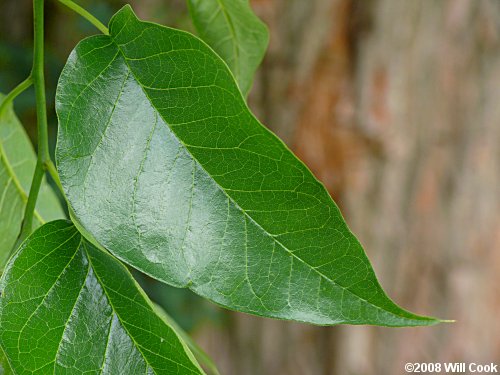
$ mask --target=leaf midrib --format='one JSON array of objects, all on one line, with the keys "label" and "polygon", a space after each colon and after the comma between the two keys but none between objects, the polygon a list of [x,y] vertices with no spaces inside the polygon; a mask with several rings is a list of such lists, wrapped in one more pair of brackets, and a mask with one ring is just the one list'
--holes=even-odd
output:
[{"label": "leaf midrib", "polygon": [[[221,191],[234,205],[240,211],[254,223],[257,227],[261,229],[263,233],[270,237],[275,241],[290,255],[314,271],[324,279],[340,288],[344,291],[348,292],[367,304],[399,318],[414,321],[432,321],[428,318],[408,317],[401,315],[370,302],[347,288],[339,284],[296,255],[275,237],[266,230],[247,213],[213,178],[206,170],[202,164],[198,160],[191,152],[187,146],[183,141],[169,125],[169,123],[157,109],[153,104],[142,84],[128,63],[128,59],[118,43],[117,43],[112,35],[108,36],[111,38],[122,56],[127,67],[153,108],[164,121],[176,138],[183,146],[186,151],[198,165],[215,184]],[[190,285],[192,282],[190,279],[186,285]],[[128,23],[129,19],[125,22]]]},{"label": "leaf midrib", "polygon": [[[150,364],[148,360],[143,353],[138,344],[133,337],[129,332],[123,323],[122,319],[116,311],[116,309],[113,304],[109,295],[107,289],[96,271],[91,258],[85,245],[83,245],[85,252],[87,258],[89,262],[89,266],[93,269],[94,274],[102,287],[102,289],[113,311],[116,315],[121,324],[121,325],[133,342],[138,351],[140,352],[145,362],[147,368],[148,366],[151,367],[152,371],[156,374],[155,370]],[[110,324],[112,324],[112,320]]]},{"label": "leaf midrib", "polygon": [[[61,345],[69,322],[72,317],[78,302],[80,299],[83,288],[84,289],[88,277],[90,272],[90,266],[87,266],[86,274],[84,278],[77,297],[75,301],[64,325],[64,329],[61,336],[55,356],[54,361],[53,375],[57,374],[56,373],[56,369],[60,352]],[[84,237],[80,235],[80,239],[79,243],[76,247],[76,251],[71,260],[72,261],[73,259],[80,250],[81,245]],[[69,266],[69,262],[65,268],[65,269]],[[77,230],[76,233],[80,233]]]}]

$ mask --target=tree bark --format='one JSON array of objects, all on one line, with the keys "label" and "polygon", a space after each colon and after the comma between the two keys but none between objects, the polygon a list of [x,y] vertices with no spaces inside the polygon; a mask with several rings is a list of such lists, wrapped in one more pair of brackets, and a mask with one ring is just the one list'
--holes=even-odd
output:
[{"label": "tree bark", "polygon": [[430,328],[316,327],[268,320],[235,314],[230,333],[201,333],[199,337],[226,374],[309,374],[402,374],[405,362],[490,362],[500,359],[500,325],[497,318],[500,303],[500,117],[500,3],[493,0],[402,1],[398,0],[363,1],[359,0],[260,0],[252,3],[271,28],[271,45],[250,99],[251,106],[263,121],[286,140],[327,187],[341,207],[348,222],[363,243],[383,286],[395,301],[413,311],[458,321]]}]

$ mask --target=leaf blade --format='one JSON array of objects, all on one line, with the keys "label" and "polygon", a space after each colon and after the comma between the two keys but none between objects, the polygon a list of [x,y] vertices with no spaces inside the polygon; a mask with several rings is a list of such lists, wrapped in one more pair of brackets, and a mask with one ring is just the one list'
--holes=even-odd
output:
[{"label": "leaf blade", "polygon": [[[339,210],[324,187],[278,138],[258,122],[248,109],[227,66],[201,41],[187,33],[138,20],[128,6],[114,16],[110,24],[110,36],[93,37],[81,43],[71,55],[61,77],[56,101],[60,124],[57,157],[62,182],[77,219],[96,241],[119,258],[148,274],[171,285],[190,288],[197,293],[227,308],[263,316],[322,324],[431,325],[439,321],[407,312],[392,302],[384,293],[359,242],[348,228]],[[89,89],[90,95],[82,94],[82,86]],[[100,104],[102,113],[94,114]],[[76,113],[79,117],[67,120]],[[78,128],[70,126],[78,121]]]},{"label": "leaf blade", "polygon": [[187,0],[192,20],[202,39],[214,49],[228,65],[235,77],[244,96],[246,96],[250,90],[255,72],[262,60],[269,42],[269,35],[266,25],[253,13],[248,0]]},{"label": "leaf blade", "polygon": [[145,373],[150,367],[154,373],[167,374],[182,369],[183,373],[203,374],[173,329],[157,316],[152,306],[126,269],[110,256],[87,243],[71,223],[64,221],[55,221],[41,227],[28,238],[9,264],[0,282],[0,287],[3,293],[0,303],[0,342],[16,373],[48,372],[61,373],[87,372],[109,374],[132,374]]},{"label": "leaf blade", "polygon": [[[3,268],[20,232],[21,224],[32,178],[36,163],[36,156],[27,134],[15,114],[11,103],[1,116],[0,121],[0,268]],[[34,217],[34,225],[38,226],[47,221],[64,218],[64,213],[57,197],[48,183],[43,181],[41,187]],[[0,94],[0,102],[5,97]]]}]

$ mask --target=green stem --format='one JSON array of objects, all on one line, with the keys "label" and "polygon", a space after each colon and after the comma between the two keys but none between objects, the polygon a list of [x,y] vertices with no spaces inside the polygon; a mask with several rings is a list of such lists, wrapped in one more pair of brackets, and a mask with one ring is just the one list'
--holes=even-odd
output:
[{"label": "green stem", "polygon": [[59,0],[60,2],[86,19],[91,23],[105,35],[109,35],[109,32],[106,26],[102,24],[99,20],[86,10],[77,4],[70,0]]},{"label": "green stem", "polygon": [[32,76],[35,89],[37,119],[38,149],[37,163],[33,177],[24,215],[23,225],[21,230],[20,239],[22,242],[31,232],[34,212],[40,188],[44,174],[45,165],[50,161],[48,142],[48,133],[45,92],[44,67],[44,0],[33,0],[34,38],[34,47]]},{"label": "green stem", "polygon": [[32,229],[32,225],[34,213],[39,192],[42,181],[45,173],[43,166],[38,160],[37,162],[35,170],[32,181],[24,216],[23,224],[20,236],[20,240],[22,241],[31,233]]},{"label": "green stem", "polygon": [[[8,104],[13,99],[33,83],[35,88],[37,120],[38,146],[38,151],[37,162],[31,185],[29,194],[25,209],[23,223],[18,241],[23,241],[32,231],[34,213],[42,181],[46,170],[48,171],[63,194],[64,194],[60,180],[56,169],[50,158],[48,143],[48,131],[46,106],[44,70],[44,0],[33,0],[34,38],[34,48],[32,73],[28,79],[23,82],[10,93],[2,103],[0,109],[0,114]],[[106,35],[108,34],[108,29],[98,20],[92,15],[84,9],[70,0],[58,0],[62,3],[88,20]]]},{"label": "green stem", "polygon": [[20,94],[32,85],[33,81],[31,75],[27,78],[12,90],[4,99],[0,104],[0,118],[1,118],[4,112],[10,103]]}]

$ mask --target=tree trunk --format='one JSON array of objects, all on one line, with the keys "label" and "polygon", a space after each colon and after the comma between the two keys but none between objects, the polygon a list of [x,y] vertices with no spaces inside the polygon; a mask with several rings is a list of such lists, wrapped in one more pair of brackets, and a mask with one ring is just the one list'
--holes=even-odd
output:
[{"label": "tree trunk", "polygon": [[363,1],[359,0],[258,0],[253,6],[271,27],[270,49],[254,87],[250,102],[263,122],[285,139],[328,188],[341,207],[348,222],[363,243],[383,286],[396,301],[410,310],[458,321],[430,328],[318,327],[262,319],[232,313],[230,332],[200,332],[199,339],[221,365],[223,374],[313,375],[318,374],[402,374],[405,362],[490,362],[500,359],[500,326],[497,317],[500,308],[500,122],[500,3],[493,0],[402,1],[398,0]]}]

